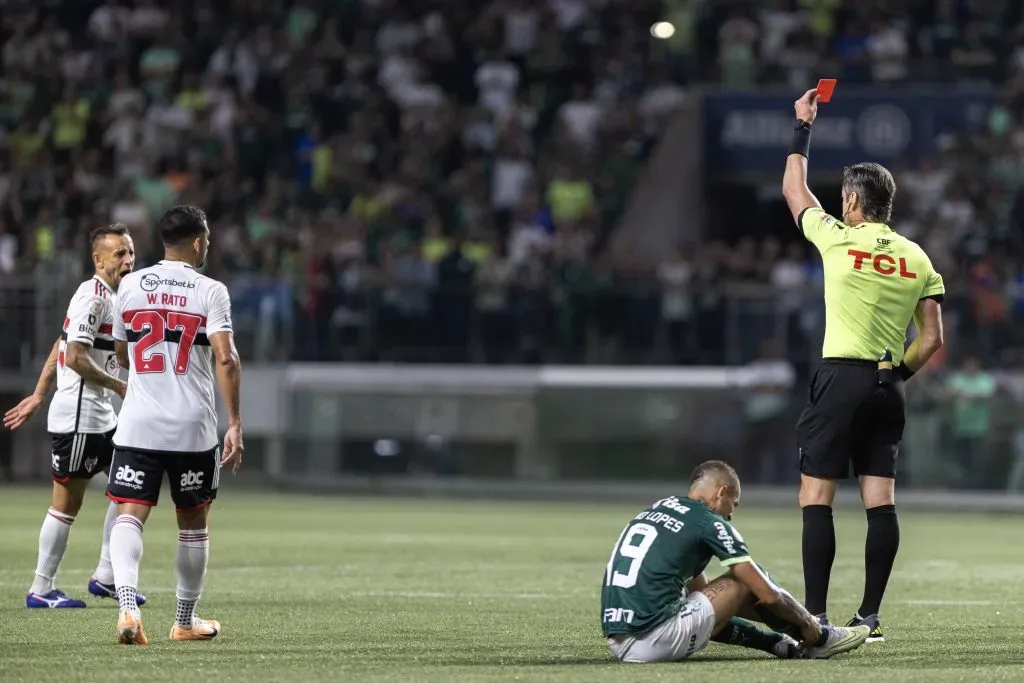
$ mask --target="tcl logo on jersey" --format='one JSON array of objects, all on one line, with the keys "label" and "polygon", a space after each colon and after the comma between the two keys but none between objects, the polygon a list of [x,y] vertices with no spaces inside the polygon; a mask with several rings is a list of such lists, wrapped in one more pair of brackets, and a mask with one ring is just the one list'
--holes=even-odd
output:
[{"label": "tcl logo on jersey", "polygon": [[127,465],[118,467],[115,476],[115,481],[119,482],[126,485],[136,485],[132,488],[141,488],[145,476],[145,472],[133,469]]},{"label": "tcl logo on jersey", "polygon": [[[877,272],[883,275],[894,275],[897,271],[897,260],[887,254],[878,254],[872,257],[872,253],[858,250],[849,249],[848,254],[854,258],[854,263],[853,268],[856,270],[862,270],[865,260],[870,259],[873,269]],[[909,279],[917,279],[917,274],[908,270],[906,259],[901,256],[898,260],[898,273],[899,277]]]},{"label": "tcl logo on jersey", "polygon": [[140,280],[140,286],[143,291],[151,292],[155,290],[160,286],[182,287],[190,289],[197,288],[195,283],[171,278],[161,279],[159,275],[152,273],[146,273]]}]

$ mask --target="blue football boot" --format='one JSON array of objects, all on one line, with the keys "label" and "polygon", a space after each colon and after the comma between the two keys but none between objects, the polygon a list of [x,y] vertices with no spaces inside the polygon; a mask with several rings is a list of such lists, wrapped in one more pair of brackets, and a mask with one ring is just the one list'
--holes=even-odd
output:
[{"label": "blue football boot", "polygon": [[62,591],[56,589],[44,594],[29,593],[26,597],[26,607],[32,609],[65,608],[86,608],[86,602],[72,598]]},{"label": "blue football boot", "polygon": [[[116,588],[114,584],[105,584],[100,582],[94,578],[90,578],[88,585],[88,592],[93,595],[99,597],[117,600]],[[138,606],[144,605],[146,601],[145,596],[138,592],[135,599]]]}]

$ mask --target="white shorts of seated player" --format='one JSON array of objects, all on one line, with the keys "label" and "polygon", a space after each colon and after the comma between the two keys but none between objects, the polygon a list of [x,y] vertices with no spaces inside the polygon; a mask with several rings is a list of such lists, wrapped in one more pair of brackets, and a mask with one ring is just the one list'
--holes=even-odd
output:
[{"label": "white shorts of seated player", "polygon": [[715,613],[710,601],[703,593],[695,592],[686,597],[677,613],[671,618],[640,635],[617,634],[608,638],[608,644],[616,658],[626,663],[642,663],[676,661],[683,660],[708,645],[715,623]]}]

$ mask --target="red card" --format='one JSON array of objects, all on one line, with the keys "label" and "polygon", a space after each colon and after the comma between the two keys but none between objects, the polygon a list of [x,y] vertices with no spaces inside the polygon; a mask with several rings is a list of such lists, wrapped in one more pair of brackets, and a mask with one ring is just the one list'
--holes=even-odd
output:
[{"label": "red card", "polygon": [[817,86],[818,102],[821,103],[826,103],[830,101],[834,90],[837,83],[837,79],[820,79]]}]

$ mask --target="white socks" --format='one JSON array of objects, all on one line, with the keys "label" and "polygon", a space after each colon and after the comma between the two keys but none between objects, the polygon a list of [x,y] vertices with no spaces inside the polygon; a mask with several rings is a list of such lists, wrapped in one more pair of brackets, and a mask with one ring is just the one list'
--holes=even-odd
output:
[{"label": "white socks", "polygon": [[114,583],[114,575],[110,557],[110,539],[111,531],[117,516],[118,503],[111,501],[107,509],[106,516],[104,522],[100,557],[98,565],[94,573],[94,577],[98,582],[109,585]]},{"label": "white socks", "polygon": [[54,579],[67,547],[68,540],[75,517],[62,513],[50,507],[40,530],[37,566],[35,572],[35,578],[30,589],[31,593],[42,595],[54,590]]},{"label": "white socks", "polygon": [[180,627],[191,628],[193,623],[194,609],[204,587],[209,551],[209,541],[207,528],[195,530],[180,530],[176,559],[177,573],[177,584],[176,595],[177,599],[176,622]]},{"label": "white socks", "polygon": [[140,560],[143,553],[143,526],[141,521],[130,515],[121,515],[116,518],[110,533],[110,557],[121,611],[128,611],[138,617],[140,613],[136,601]]},{"label": "white socks", "polygon": [[[95,577],[99,582],[117,585],[117,594],[121,611],[128,611],[138,617],[140,613],[136,602],[140,562],[143,554],[143,523],[131,515],[116,515],[116,504],[112,503],[108,508],[104,528],[104,541]],[[189,628],[193,625],[194,609],[204,587],[209,551],[208,530],[204,529],[180,531],[176,560],[177,574],[177,604],[176,621],[179,626]],[[44,595],[53,589],[53,581],[66,548],[74,517],[55,511],[51,507],[40,531],[39,559],[31,592]]]}]

